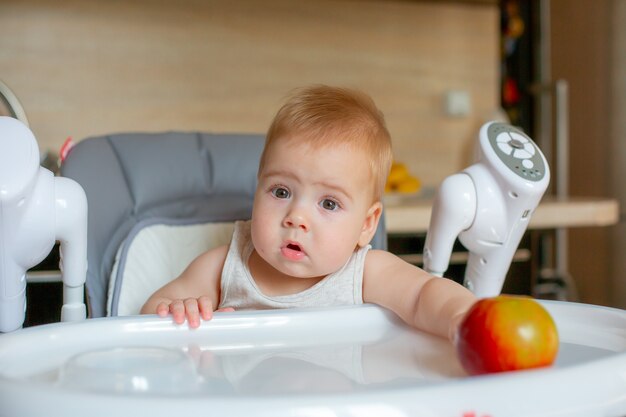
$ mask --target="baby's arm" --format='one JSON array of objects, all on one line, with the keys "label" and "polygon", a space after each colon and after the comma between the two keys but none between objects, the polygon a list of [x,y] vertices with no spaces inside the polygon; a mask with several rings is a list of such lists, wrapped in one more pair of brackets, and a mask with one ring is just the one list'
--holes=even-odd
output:
[{"label": "baby's arm", "polygon": [[198,327],[200,323],[200,317],[205,320],[210,320],[219,303],[220,297],[220,279],[227,252],[229,246],[220,246],[204,253],[197,257],[185,270],[181,275],[158,290],[150,297],[141,309],[141,314],[157,314],[163,317],[171,313],[175,322],[181,325],[187,319],[191,328]]},{"label": "baby's arm", "polygon": [[451,280],[432,276],[423,270],[402,260],[389,252],[373,250],[366,256],[363,286],[363,297],[365,302],[376,303],[393,311],[407,323],[421,330],[447,338],[453,341],[458,327],[463,317],[477,299],[468,289]]}]

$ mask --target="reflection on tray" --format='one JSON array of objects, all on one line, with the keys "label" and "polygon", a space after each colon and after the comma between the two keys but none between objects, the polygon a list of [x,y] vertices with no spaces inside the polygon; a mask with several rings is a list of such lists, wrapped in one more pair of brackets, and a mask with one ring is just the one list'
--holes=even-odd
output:
[{"label": "reflection on tray", "polygon": [[187,350],[197,365],[199,374],[203,379],[207,394],[230,392],[240,394],[273,395],[300,394],[315,394],[359,391],[384,387],[392,388],[414,386],[418,384],[466,376],[455,357],[452,346],[445,340],[418,332],[397,332],[374,343],[348,343],[340,345],[289,347],[261,350],[238,349],[234,350],[203,350],[198,346],[190,346]]}]

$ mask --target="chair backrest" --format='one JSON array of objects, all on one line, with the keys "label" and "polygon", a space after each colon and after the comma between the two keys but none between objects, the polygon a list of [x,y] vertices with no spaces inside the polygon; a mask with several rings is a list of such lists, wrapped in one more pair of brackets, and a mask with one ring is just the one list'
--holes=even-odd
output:
[{"label": "chair backrest", "polygon": [[[223,224],[250,218],[256,183],[258,164],[264,142],[263,134],[219,134],[195,132],[167,132],[163,133],[138,133],[118,134],[89,138],[79,142],[70,152],[61,167],[61,175],[74,179],[85,189],[88,202],[88,266],[86,286],[88,308],[90,317],[125,314],[116,307],[120,297],[121,279],[110,285],[112,277],[121,277],[120,268],[125,265],[130,243],[149,226],[171,226]],[[383,218],[372,242],[373,248],[386,249],[386,236]],[[219,229],[219,233],[224,234],[226,229]]]}]

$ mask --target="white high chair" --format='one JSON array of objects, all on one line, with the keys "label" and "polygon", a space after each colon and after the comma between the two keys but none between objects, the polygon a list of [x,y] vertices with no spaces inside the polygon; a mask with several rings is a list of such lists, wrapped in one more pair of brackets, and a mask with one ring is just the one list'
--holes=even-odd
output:
[{"label": "white high chair", "polygon": [[[228,222],[249,217],[262,138],[255,135],[214,135],[195,133],[117,135],[85,140],[72,150],[61,171],[83,185],[89,202],[89,225],[87,290],[90,315],[95,319],[38,326],[0,335],[0,415],[39,416],[87,415],[94,417],[116,415],[163,417],[181,413],[243,417],[265,416],[356,417],[385,416],[489,416],[526,417],[554,415],[575,417],[626,416],[626,311],[560,302],[543,303],[556,321],[561,343],[557,362],[550,368],[477,377],[465,375],[448,341],[411,329],[385,309],[372,305],[329,308],[216,313],[214,319],[194,330],[157,316],[102,317],[108,315],[132,314],[151,292],[146,283],[150,275],[166,268],[168,253],[182,254],[172,246],[199,239],[184,254],[190,257],[211,242],[201,240],[213,231],[228,237]],[[160,264],[153,269],[140,260],[149,258]],[[373,245],[384,243],[384,228]],[[173,278],[177,272],[170,270],[161,279]]]},{"label": "white high chair", "polygon": [[[90,138],[79,142],[71,151],[62,165],[61,174],[77,181],[85,190],[88,202],[88,266],[86,286],[89,316],[95,317],[137,314],[149,295],[179,274],[186,265],[205,249],[229,242],[234,221],[250,218],[259,160],[264,142],[263,135],[219,134],[180,132],[119,134]],[[387,248],[383,217],[372,243],[373,248]]]}]

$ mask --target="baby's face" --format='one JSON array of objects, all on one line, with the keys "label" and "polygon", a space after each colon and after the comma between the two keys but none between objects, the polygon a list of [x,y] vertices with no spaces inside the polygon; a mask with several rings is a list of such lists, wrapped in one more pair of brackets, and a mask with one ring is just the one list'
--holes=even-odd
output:
[{"label": "baby's face", "polygon": [[274,268],[287,275],[305,278],[325,276],[341,268],[355,249],[360,240],[368,214],[372,206],[372,181],[367,157],[363,151],[337,146],[314,149],[305,144],[295,144],[282,140],[274,144],[259,177],[259,182],[255,197],[252,219],[252,237],[255,248],[259,255]]}]

